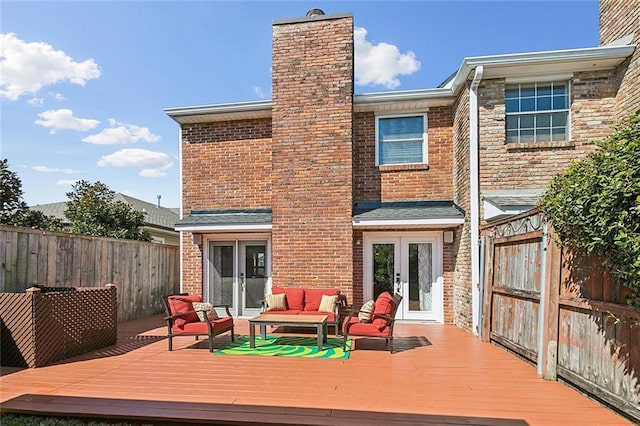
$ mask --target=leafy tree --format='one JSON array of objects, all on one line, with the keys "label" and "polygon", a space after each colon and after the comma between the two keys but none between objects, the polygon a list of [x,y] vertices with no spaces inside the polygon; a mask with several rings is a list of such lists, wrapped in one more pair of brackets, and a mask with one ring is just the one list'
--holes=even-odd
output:
[{"label": "leafy tree", "polygon": [[72,225],[72,232],[87,235],[146,241],[151,241],[149,233],[142,229],[145,213],[133,209],[129,204],[119,201],[115,201],[115,192],[111,190],[103,183],[99,181],[93,184],[82,180],[72,186],[72,191],[66,194],[69,199],[65,215],[70,221]]},{"label": "leafy tree", "polygon": [[616,128],[615,132],[608,138],[597,143],[600,149],[577,161],[564,173],[554,179],[541,199],[541,207],[550,218],[562,244],[577,251],[600,256],[616,282],[631,288],[633,293],[627,301],[631,306],[640,307],[640,109]]},{"label": "leafy tree", "polygon": [[22,199],[23,194],[22,187],[22,182],[16,173],[9,170],[7,158],[0,161],[0,224],[27,227],[38,229],[54,231],[58,231],[63,229],[62,221],[54,217],[45,215],[42,212],[30,209]]}]

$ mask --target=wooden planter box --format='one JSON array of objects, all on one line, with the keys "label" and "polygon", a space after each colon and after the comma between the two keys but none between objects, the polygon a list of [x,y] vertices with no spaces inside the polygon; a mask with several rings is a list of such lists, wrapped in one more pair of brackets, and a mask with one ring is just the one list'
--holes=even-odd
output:
[{"label": "wooden planter box", "polygon": [[23,293],[0,293],[0,345],[1,349],[0,360],[3,366],[24,367],[39,367],[51,364],[64,359],[115,344],[117,339],[117,294],[115,285],[109,284],[105,287],[32,288]]}]

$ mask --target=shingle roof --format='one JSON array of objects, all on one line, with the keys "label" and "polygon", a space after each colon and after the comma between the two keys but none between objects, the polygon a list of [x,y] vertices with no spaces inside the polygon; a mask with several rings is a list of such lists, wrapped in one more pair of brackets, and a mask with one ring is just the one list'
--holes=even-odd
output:
[{"label": "shingle roof", "polygon": [[[120,201],[129,204],[134,210],[146,213],[145,218],[145,225],[173,230],[175,225],[180,216],[171,208],[159,207],[155,204],[146,202],[123,194],[118,193],[114,197],[115,201]],[[68,219],[64,216],[64,211],[68,202],[59,202],[53,203],[30,206],[31,209],[40,211],[46,215],[53,216],[60,219],[65,223],[69,223]]]},{"label": "shingle roof", "polygon": [[193,211],[182,219],[176,224],[176,228],[195,226],[220,225],[271,224],[272,218],[272,209],[249,209],[227,210],[207,210]]},{"label": "shingle roof", "polygon": [[430,219],[453,218],[464,218],[464,212],[452,201],[415,201],[413,202],[358,202],[354,204],[354,220],[377,220],[392,219],[396,220],[409,219]]},{"label": "shingle roof", "polygon": [[484,196],[483,199],[503,209],[510,207],[531,206],[535,206],[539,199],[539,195],[528,194],[530,195],[498,195]]}]

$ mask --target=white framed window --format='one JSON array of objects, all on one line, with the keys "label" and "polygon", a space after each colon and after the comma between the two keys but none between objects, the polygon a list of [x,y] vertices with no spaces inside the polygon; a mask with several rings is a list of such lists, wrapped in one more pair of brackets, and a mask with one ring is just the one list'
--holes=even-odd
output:
[{"label": "white framed window", "polygon": [[506,143],[522,143],[568,141],[570,137],[569,102],[569,91],[570,87],[568,81],[549,81],[545,82],[507,84],[505,88],[506,134]]},{"label": "white framed window", "polygon": [[427,114],[412,114],[414,115],[390,116],[382,116],[376,117],[376,165],[399,164],[414,164],[427,163]]}]

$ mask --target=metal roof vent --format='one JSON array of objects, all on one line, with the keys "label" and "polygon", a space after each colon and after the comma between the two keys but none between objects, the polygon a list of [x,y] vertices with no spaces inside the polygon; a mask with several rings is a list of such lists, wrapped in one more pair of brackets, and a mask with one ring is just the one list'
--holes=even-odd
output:
[{"label": "metal roof vent", "polygon": [[312,9],[311,9],[306,13],[306,17],[312,17],[325,15],[324,11],[320,9],[316,8]]}]

